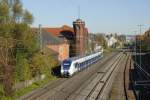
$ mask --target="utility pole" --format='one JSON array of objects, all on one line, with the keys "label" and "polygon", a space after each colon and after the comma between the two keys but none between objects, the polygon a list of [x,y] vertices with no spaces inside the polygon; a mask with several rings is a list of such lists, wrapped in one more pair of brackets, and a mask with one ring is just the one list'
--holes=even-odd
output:
[{"label": "utility pole", "polygon": [[43,25],[39,24],[39,36],[40,48],[41,54],[43,51],[43,44],[42,31],[42,26]]},{"label": "utility pole", "polygon": [[141,41],[142,31],[142,26],[145,26],[140,24],[138,25],[136,26],[138,26],[140,30],[140,35],[139,33],[140,39],[140,68],[142,63],[141,58],[141,48],[142,42],[141,44],[142,39]]},{"label": "utility pole", "polygon": [[136,35],[137,31],[134,31],[135,37],[135,64],[136,62],[136,57],[137,55],[136,50],[137,42],[136,37],[137,33]]}]

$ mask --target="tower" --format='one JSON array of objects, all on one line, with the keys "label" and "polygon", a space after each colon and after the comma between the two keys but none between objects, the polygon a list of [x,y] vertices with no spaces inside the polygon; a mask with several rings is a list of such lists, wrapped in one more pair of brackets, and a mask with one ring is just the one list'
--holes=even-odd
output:
[{"label": "tower", "polygon": [[84,55],[86,53],[87,41],[88,37],[87,39],[87,31],[85,27],[85,22],[80,19],[77,19],[77,20],[73,22],[73,26],[75,34],[75,49],[76,53],[75,51],[76,56],[80,55]]}]

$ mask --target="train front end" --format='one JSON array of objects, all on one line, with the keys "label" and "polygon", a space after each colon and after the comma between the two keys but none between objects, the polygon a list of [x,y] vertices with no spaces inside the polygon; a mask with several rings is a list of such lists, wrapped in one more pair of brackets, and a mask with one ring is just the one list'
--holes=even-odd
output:
[{"label": "train front end", "polygon": [[70,72],[71,62],[72,64],[71,60],[64,60],[61,65],[61,74],[63,77],[67,77],[70,76]]}]

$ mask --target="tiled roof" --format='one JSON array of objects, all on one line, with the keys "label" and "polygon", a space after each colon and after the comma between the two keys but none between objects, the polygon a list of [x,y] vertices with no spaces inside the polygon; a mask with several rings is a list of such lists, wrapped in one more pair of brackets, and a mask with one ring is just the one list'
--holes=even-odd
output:
[{"label": "tiled roof", "polygon": [[55,36],[59,36],[61,29],[59,28],[43,28],[46,32],[50,33]]},{"label": "tiled roof", "polygon": [[[43,45],[50,44],[60,44],[68,42],[67,41],[65,38],[60,38],[56,36],[55,37],[52,33],[45,31],[43,28],[42,30],[42,41]],[[37,28],[32,28],[32,30],[33,32],[38,34],[39,29]]]},{"label": "tiled roof", "polygon": [[44,30],[49,33],[50,33],[55,36],[58,36],[62,34],[59,34],[63,31],[69,31],[73,33],[74,33],[74,31],[72,27],[65,25],[61,26],[63,27],[53,28],[47,28],[49,27],[45,28],[41,28]]},{"label": "tiled roof", "polygon": [[54,36],[50,33],[47,32],[43,30],[42,33],[42,39],[44,44],[61,44],[65,42],[65,40],[61,38],[59,38],[55,36]]}]

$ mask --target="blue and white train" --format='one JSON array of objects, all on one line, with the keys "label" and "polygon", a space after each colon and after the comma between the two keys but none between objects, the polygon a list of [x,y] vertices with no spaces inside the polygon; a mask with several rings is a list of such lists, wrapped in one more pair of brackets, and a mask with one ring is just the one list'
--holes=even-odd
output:
[{"label": "blue and white train", "polygon": [[62,62],[61,67],[61,75],[64,76],[71,76],[77,72],[82,70],[86,68],[90,65],[96,62],[101,58],[103,57],[103,49],[102,51],[90,54],[91,55],[88,55],[80,57],[76,57],[67,59]]}]

